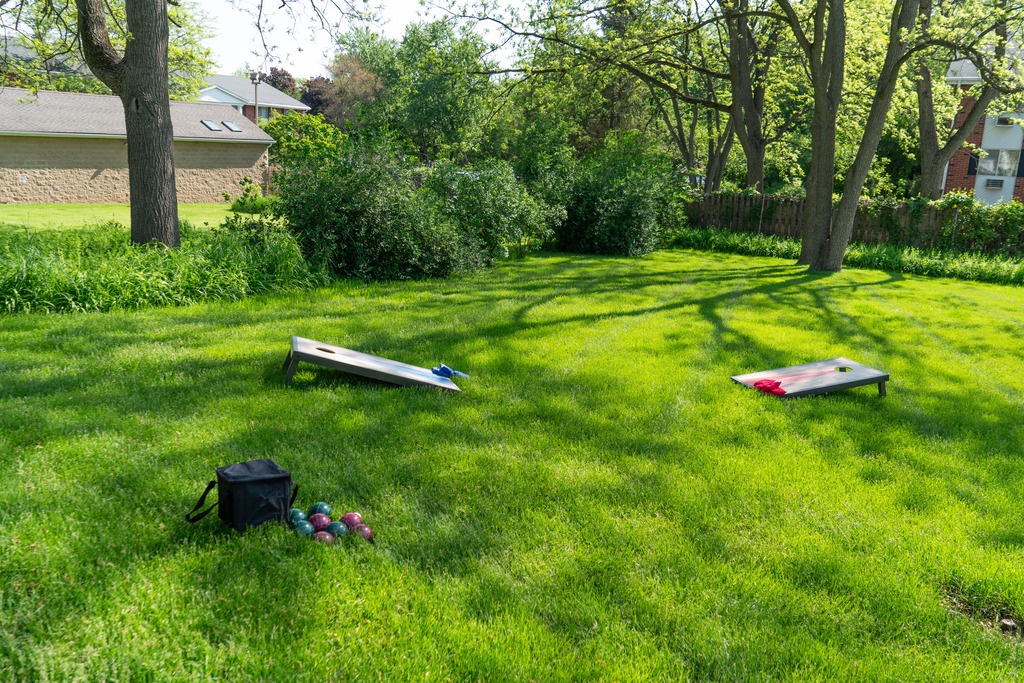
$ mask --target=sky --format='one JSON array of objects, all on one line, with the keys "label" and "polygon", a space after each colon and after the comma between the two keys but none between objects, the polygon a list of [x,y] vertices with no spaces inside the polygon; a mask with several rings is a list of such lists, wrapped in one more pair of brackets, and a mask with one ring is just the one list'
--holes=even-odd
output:
[{"label": "sky", "polygon": [[[333,53],[331,37],[319,28],[312,29],[313,21],[303,21],[289,32],[289,23],[282,14],[273,18],[274,28],[267,41],[275,46],[273,59],[265,60],[262,54],[262,44],[252,16],[232,7],[226,0],[202,3],[202,10],[209,16],[211,30],[216,34],[205,42],[212,52],[217,66],[214,73],[231,74],[238,70],[250,70],[254,68],[267,72],[273,66],[286,69],[295,77],[307,78],[325,74],[326,55]],[[384,37],[401,38],[406,24],[424,18],[429,9],[420,6],[419,0],[386,0],[382,18],[384,22],[377,29]],[[239,0],[236,5],[252,4],[250,0]],[[273,0],[266,5],[276,7],[279,3]]]}]

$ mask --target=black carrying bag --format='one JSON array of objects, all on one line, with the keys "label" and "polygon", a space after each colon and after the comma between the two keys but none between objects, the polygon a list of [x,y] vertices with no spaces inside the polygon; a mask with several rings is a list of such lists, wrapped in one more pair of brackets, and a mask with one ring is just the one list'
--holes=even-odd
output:
[{"label": "black carrying bag", "polygon": [[[242,533],[249,527],[272,521],[288,522],[289,510],[298,492],[298,486],[293,484],[290,474],[269,458],[243,462],[217,468],[217,480],[211,480],[196,505],[185,517],[187,522],[194,523],[204,518],[216,507],[223,522]],[[218,487],[218,501],[202,512],[196,513],[205,503],[207,496],[214,487]]]}]

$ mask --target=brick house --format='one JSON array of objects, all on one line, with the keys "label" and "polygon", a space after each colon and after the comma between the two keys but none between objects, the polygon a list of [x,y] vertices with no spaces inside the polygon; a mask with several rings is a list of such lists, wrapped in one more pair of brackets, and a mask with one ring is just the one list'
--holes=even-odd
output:
[{"label": "brick house", "polygon": [[[972,194],[977,201],[988,204],[1013,201],[1024,201],[1024,156],[1020,153],[1024,145],[1024,129],[1013,120],[1024,116],[1011,112],[988,111],[968,137],[969,146],[955,152],[947,166],[943,192],[964,191]],[[946,76],[946,82],[964,92],[955,122],[958,127],[967,116],[974,104],[974,99],[967,94],[970,87],[982,82],[975,65],[969,61],[964,60],[951,64]],[[986,151],[984,155],[977,154],[978,149]]]},{"label": "brick house", "polygon": [[200,90],[200,101],[229,104],[251,121],[256,122],[256,106],[259,118],[268,119],[273,114],[281,114],[293,111],[303,114],[310,110],[309,106],[266,83],[261,83],[255,87],[248,77],[221,75],[213,75],[207,78],[208,85]]},{"label": "brick house", "polygon": [[[121,203],[129,201],[126,137],[123,108],[119,98],[106,95],[41,91],[36,94],[18,88],[0,88],[0,203],[73,203]],[[223,192],[238,195],[240,179],[245,176],[261,181],[267,167],[267,150],[274,140],[229,105],[171,101],[178,200],[183,203],[223,201]]]}]

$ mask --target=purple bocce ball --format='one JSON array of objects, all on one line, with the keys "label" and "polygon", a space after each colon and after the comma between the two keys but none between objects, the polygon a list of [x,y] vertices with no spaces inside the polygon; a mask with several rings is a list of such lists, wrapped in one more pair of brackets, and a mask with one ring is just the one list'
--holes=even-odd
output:
[{"label": "purple bocce ball", "polygon": [[341,521],[347,525],[350,530],[356,526],[362,523],[361,515],[357,512],[349,512],[342,516]]},{"label": "purple bocce ball", "polygon": [[310,516],[309,521],[317,532],[323,531],[331,523],[331,519],[326,514],[318,513]]}]

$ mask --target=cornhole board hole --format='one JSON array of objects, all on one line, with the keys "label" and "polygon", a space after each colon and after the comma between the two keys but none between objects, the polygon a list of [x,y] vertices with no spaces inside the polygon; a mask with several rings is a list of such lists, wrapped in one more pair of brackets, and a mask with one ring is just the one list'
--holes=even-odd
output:
[{"label": "cornhole board hole", "polygon": [[782,398],[792,398],[822,394],[870,384],[877,384],[880,396],[886,396],[885,382],[889,380],[888,374],[843,357],[839,357],[805,364],[740,375],[730,377],[737,382],[755,389],[754,383],[764,380],[779,382],[778,387],[785,392],[778,395]]},{"label": "cornhole board hole", "polygon": [[404,386],[428,386],[456,392],[461,390],[450,379],[433,374],[431,370],[384,358],[375,356],[297,336],[293,336],[290,350],[283,366],[286,372],[285,385],[290,384],[298,363],[302,361],[360,376]]}]

